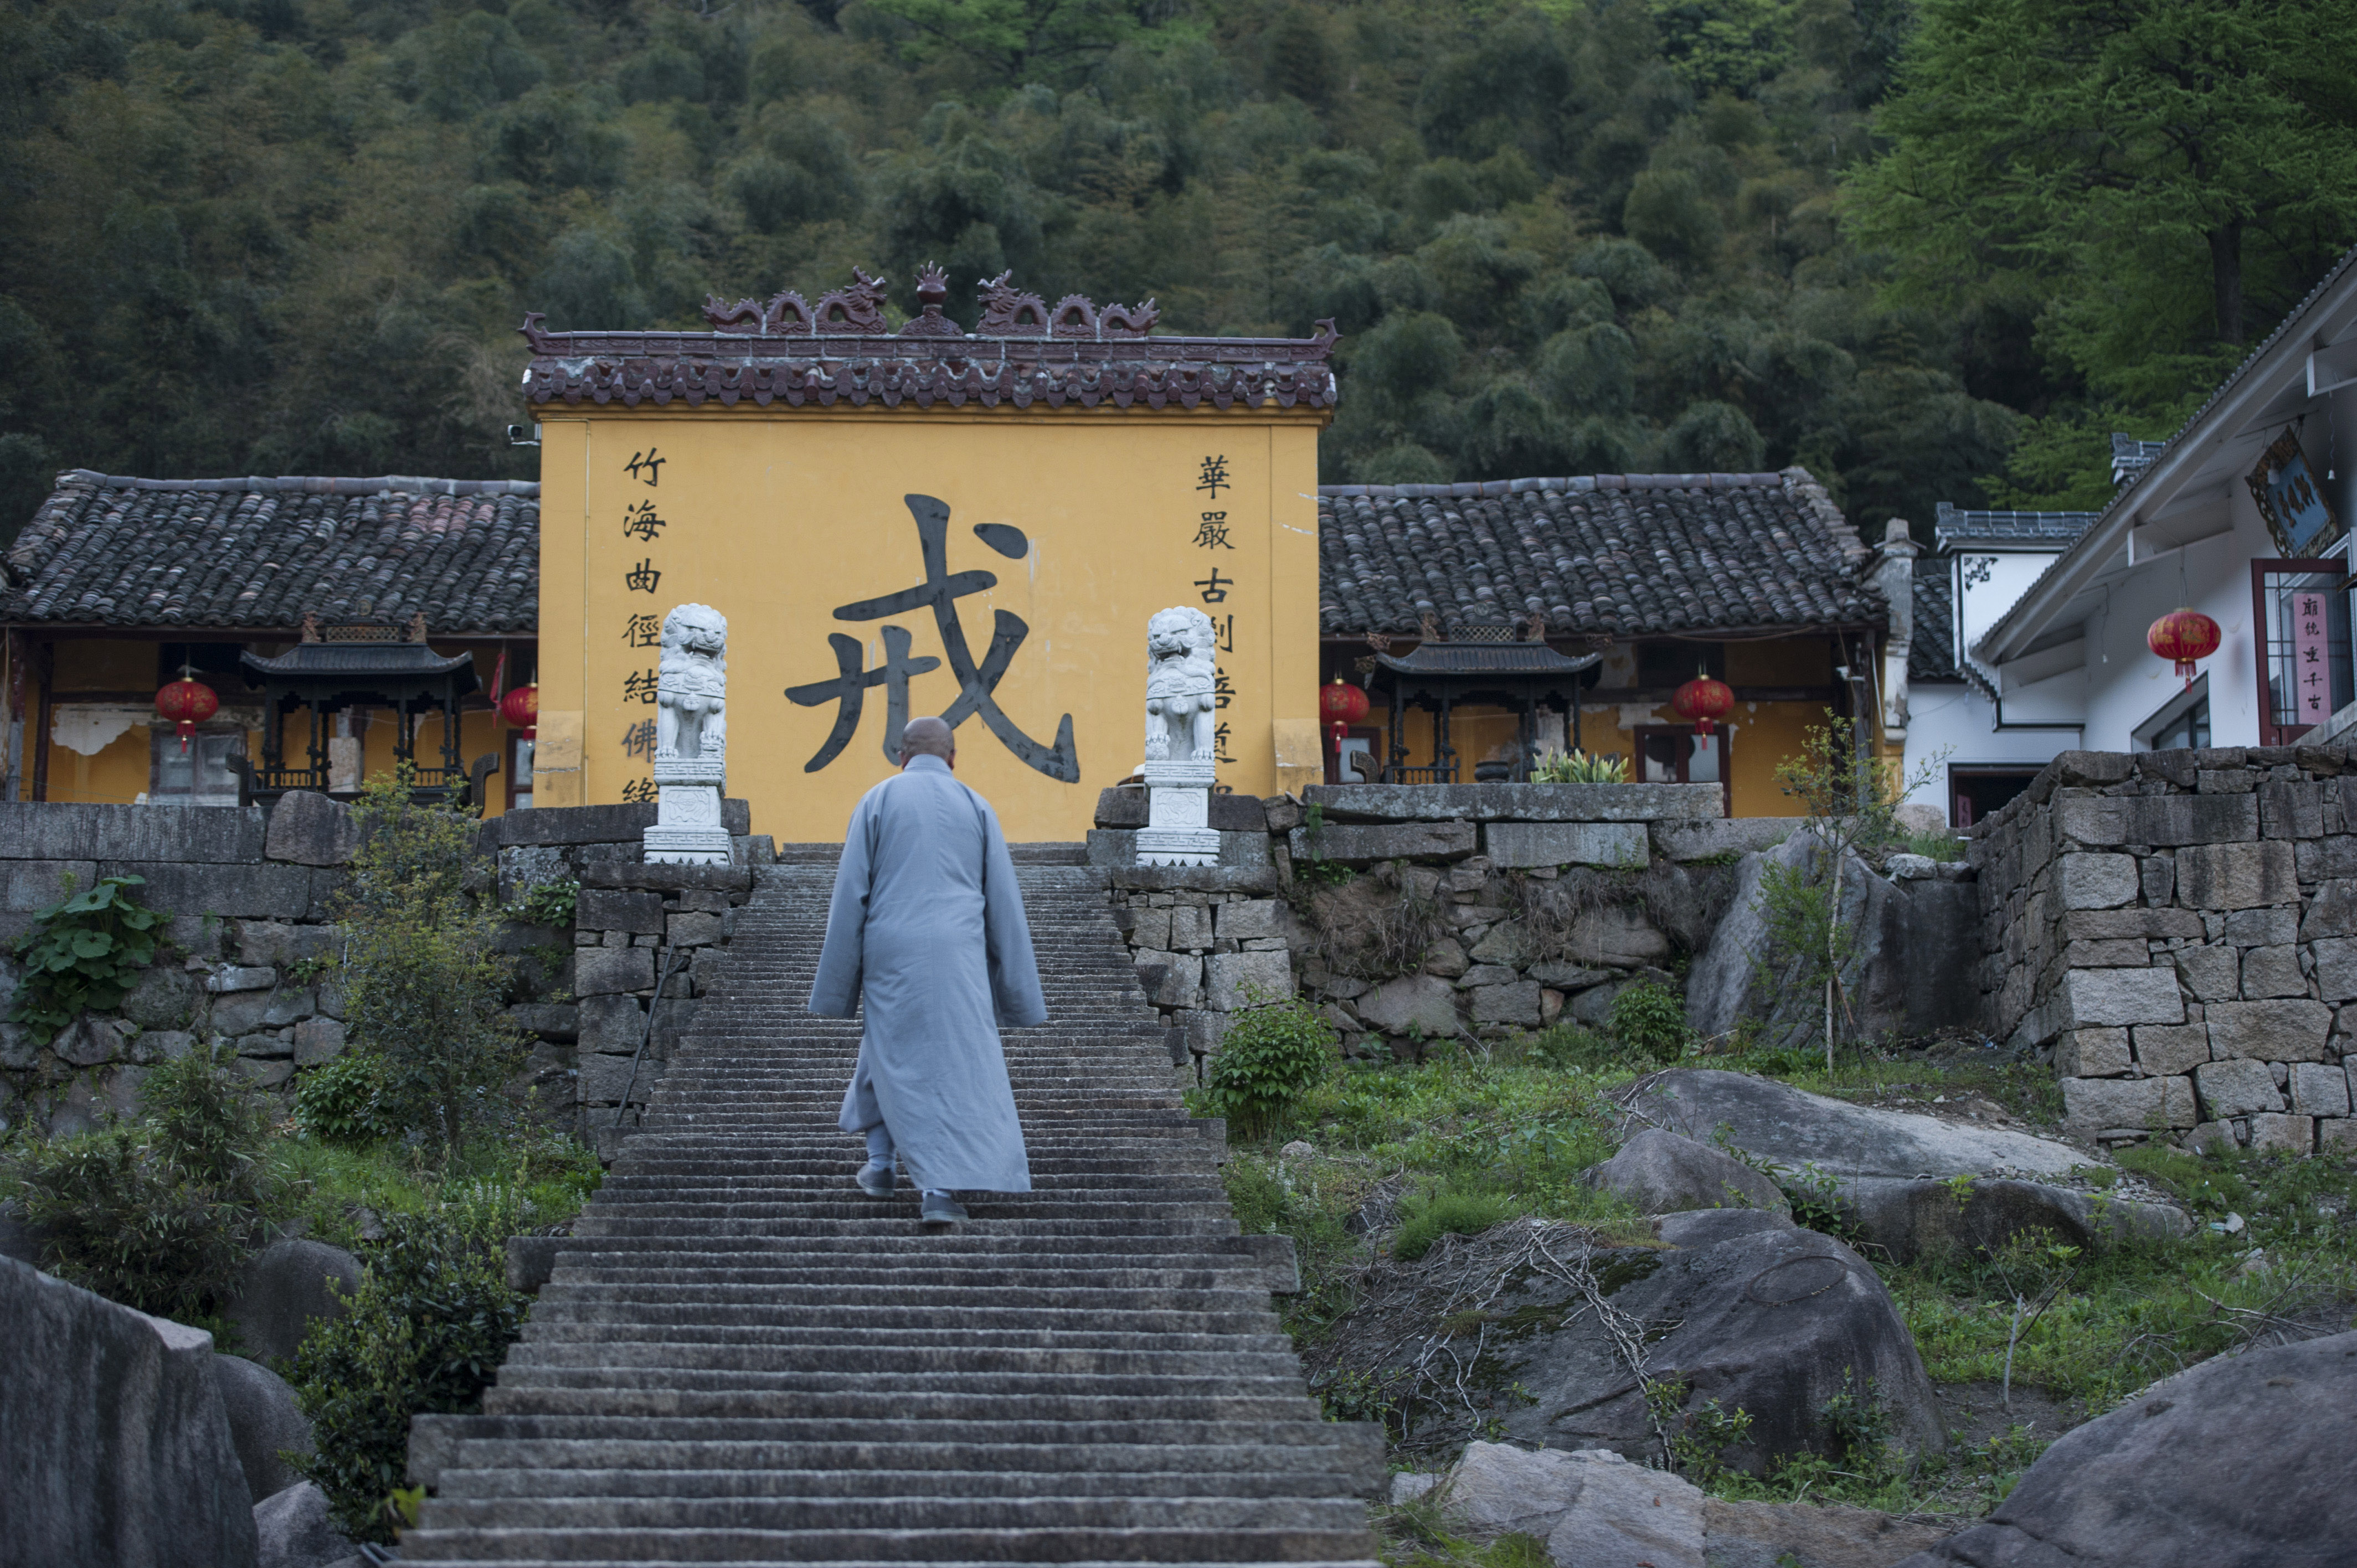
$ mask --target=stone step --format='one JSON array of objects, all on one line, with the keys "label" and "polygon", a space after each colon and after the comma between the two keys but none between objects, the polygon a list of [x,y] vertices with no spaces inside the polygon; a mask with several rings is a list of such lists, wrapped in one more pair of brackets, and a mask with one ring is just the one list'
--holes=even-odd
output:
[{"label": "stone step", "polygon": [[763,1559],[799,1563],[816,1558],[866,1558],[880,1562],[935,1562],[969,1558],[997,1563],[1068,1563],[1082,1557],[1157,1563],[1179,1560],[1343,1558],[1366,1553],[1373,1544],[1364,1530],[1190,1530],[1182,1528],[859,1530],[764,1530],[749,1529],[584,1529],[531,1525],[445,1530],[437,1523],[404,1536],[404,1561],[424,1562],[479,1561],[512,1564],[520,1561],[733,1562]]},{"label": "stone step", "polygon": [[848,1466],[794,1470],[768,1464],[726,1468],[445,1468],[439,1482],[440,1495],[470,1498],[554,1497],[627,1498],[648,1497],[927,1500],[972,1497],[986,1498],[1200,1498],[1207,1496],[1245,1498],[1295,1498],[1303,1487],[1305,1476],[1328,1484],[1339,1478],[1333,1472],[1276,1472],[1241,1458],[1228,1468],[1208,1460],[1191,1471],[1090,1471],[1060,1466],[1051,1470],[866,1469]]}]

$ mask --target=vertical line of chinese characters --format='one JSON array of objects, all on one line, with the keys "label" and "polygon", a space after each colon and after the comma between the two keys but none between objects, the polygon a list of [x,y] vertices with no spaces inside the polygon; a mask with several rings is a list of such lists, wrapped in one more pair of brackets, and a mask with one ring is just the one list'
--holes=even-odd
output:
[{"label": "vertical line of chinese characters", "polygon": [[[1199,551],[1233,553],[1234,547],[1229,541],[1229,512],[1225,510],[1200,510],[1192,543]],[[1203,456],[1194,490],[1216,503],[1222,490],[1233,488],[1225,454]],[[1205,607],[1223,605],[1238,579],[1222,575],[1220,560],[1215,553],[1210,556],[1208,575],[1194,580],[1193,585]],[[1222,653],[1234,653],[1234,613],[1216,614],[1207,607],[1213,628],[1216,645]],[[1214,730],[1217,761],[1232,764],[1230,723],[1222,716]],[[1222,668],[1218,679],[1218,709],[1225,711],[1233,694],[1228,672]]]},{"label": "vertical line of chinese characters", "polygon": [[[631,564],[626,553],[623,583],[625,592],[656,596],[663,573],[655,564],[653,550],[662,541],[668,523],[660,514],[656,499],[651,495],[625,507],[620,526],[622,536],[638,549],[639,559]],[[640,706],[651,710],[656,702],[658,669],[645,666],[626,671],[619,694],[628,715],[619,743],[626,762],[650,768],[656,740],[656,720],[651,711],[640,714]],[[660,650],[662,616],[658,602],[645,612],[626,611],[621,637],[629,649]],[[623,471],[651,490],[659,489],[662,468],[668,460],[650,446],[621,465]],[[657,797],[651,772],[626,780],[621,792],[624,801],[651,802]]]}]

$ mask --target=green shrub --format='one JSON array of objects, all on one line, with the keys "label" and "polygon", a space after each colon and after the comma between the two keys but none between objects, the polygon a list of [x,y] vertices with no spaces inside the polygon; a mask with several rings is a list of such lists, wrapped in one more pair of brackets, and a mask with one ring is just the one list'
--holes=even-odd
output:
[{"label": "green shrub", "polygon": [[1561,1021],[1527,1038],[1525,1056],[1541,1065],[1560,1069],[1602,1070],[1618,1065],[1620,1053],[1611,1041],[1577,1024]]},{"label": "green shrub", "polygon": [[522,1223],[514,1195],[490,1188],[425,1215],[386,1215],[384,1239],[365,1247],[363,1280],[344,1317],[314,1325],[297,1355],[295,1380],[299,1406],[314,1424],[316,1453],[296,1464],[298,1472],[327,1492],[339,1528],[356,1540],[391,1541],[395,1521],[387,1504],[404,1480],[410,1418],[414,1413],[475,1413],[506,1349],[518,1337],[529,1299],[506,1284],[504,1242]]},{"label": "green shrub", "polygon": [[1683,999],[1675,991],[1657,982],[1646,981],[1629,985],[1615,998],[1610,1013],[1610,1029],[1615,1037],[1630,1049],[1656,1061],[1672,1061],[1684,1053],[1690,1036]]},{"label": "green shrub", "polygon": [[489,869],[478,857],[476,820],[464,812],[413,800],[406,771],[371,781],[354,811],[361,843],[337,909],[347,932],[343,984],[350,1038],[382,1062],[377,1101],[394,1124],[430,1127],[447,1153],[461,1144],[466,1125],[489,1108],[490,1094],[522,1062],[522,1038],[501,1012],[512,978],[512,961],[495,950],[494,938],[504,913],[474,888]]},{"label": "green shrub", "polygon": [[106,877],[86,891],[75,892],[69,874],[64,899],[35,914],[31,926],[10,945],[24,972],[8,1017],[26,1025],[37,1044],[48,1044],[86,1009],[107,1011],[115,1008],[155,955],[164,913],[142,907],[126,890],[145,883],[136,875]]},{"label": "green shrub", "polygon": [[1947,829],[1932,832],[1912,832],[1905,834],[1900,844],[1903,851],[1943,862],[1960,862],[1965,858],[1968,845],[1965,840]]},{"label": "green shrub", "polygon": [[1443,1233],[1476,1235],[1514,1216],[1518,1208],[1512,1197],[1498,1192],[1469,1190],[1439,1184],[1403,1205],[1405,1219],[1391,1240],[1394,1258],[1409,1262],[1423,1256]]},{"label": "green shrub", "polygon": [[1579,750],[1563,751],[1550,750],[1540,757],[1530,768],[1530,781],[1536,783],[1623,783],[1628,781],[1628,759],[1617,754],[1592,754]]},{"label": "green shrub", "polygon": [[1216,1113],[1228,1117],[1242,1136],[1255,1137],[1275,1131],[1303,1095],[1324,1078],[1334,1062],[1338,1037],[1331,1025],[1308,1002],[1297,998],[1272,1004],[1255,993],[1247,999],[1256,1004],[1235,1015],[1212,1058],[1205,1098]]},{"label": "green shrub", "polygon": [[200,1047],[153,1069],[142,1088],[143,1119],[26,1148],[8,1164],[27,1222],[47,1231],[43,1266],[74,1283],[150,1314],[186,1320],[217,1308],[253,1242],[263,1210],[275,1188],[264,1158],[269,1114],[235,1068],[232,1052]]},{"label": "green shrub", "polygon": [[350,1050],[307,1072],[298,1081],[293,1117],[303,1133],[324,1142],[348,1145],[364,1144],[392,1135],[400,1126],[386,1112],[383,1103],[385,1074],[382,1058],[373,1052]]}]

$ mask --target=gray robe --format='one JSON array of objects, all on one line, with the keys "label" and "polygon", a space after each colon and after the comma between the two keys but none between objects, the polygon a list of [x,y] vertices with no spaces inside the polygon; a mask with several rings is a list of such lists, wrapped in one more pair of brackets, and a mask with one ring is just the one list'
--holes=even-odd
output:
[{"label": "gray robe", "polygon": [[919,1187],[946,1190],[1030,1191],[1028,1160],[997,1029],[1045,1023],[1047,1012],[1015,870],[995,814],[981,796],[957,780],[942,758],[918,755],[902,772],[870,789],[855,809],[847,832],[808,1011],[820,1016],[849,1017],[864,1006],[864,1034],[854,1078],[843,1102],[839,1125],[849,1133],[885,1124]]}]

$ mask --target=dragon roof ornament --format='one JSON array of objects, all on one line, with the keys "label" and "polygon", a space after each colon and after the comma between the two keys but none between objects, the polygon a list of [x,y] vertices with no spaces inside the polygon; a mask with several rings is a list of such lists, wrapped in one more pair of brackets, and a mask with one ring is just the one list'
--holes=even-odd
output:
[{"label": "dragon roof ornament", "polygon": [[1309,339],[1153,336],[1159,314],[1155,303],[1100,306],[1075,293],[1054,303],[1013,287],[1007,273],[976,282],[981,317],[973,335],[943,314],[948,282],[941,267],[928,264],[917,282],[918,312],[895,331],[883,315],[888,283],[855,266],[853,284],[811,301],[788,290],[764,300],[707,298],[704,312],[711,332],[547,332],[539,313],[527,314],[522,331],[533,352],[522,387],[531,403],[784,403],[789,406],[935,404],[1231,407],[1331,408],[1336,399],[1330,356],[1337,337],[1331,321],[1320,321]]}]

